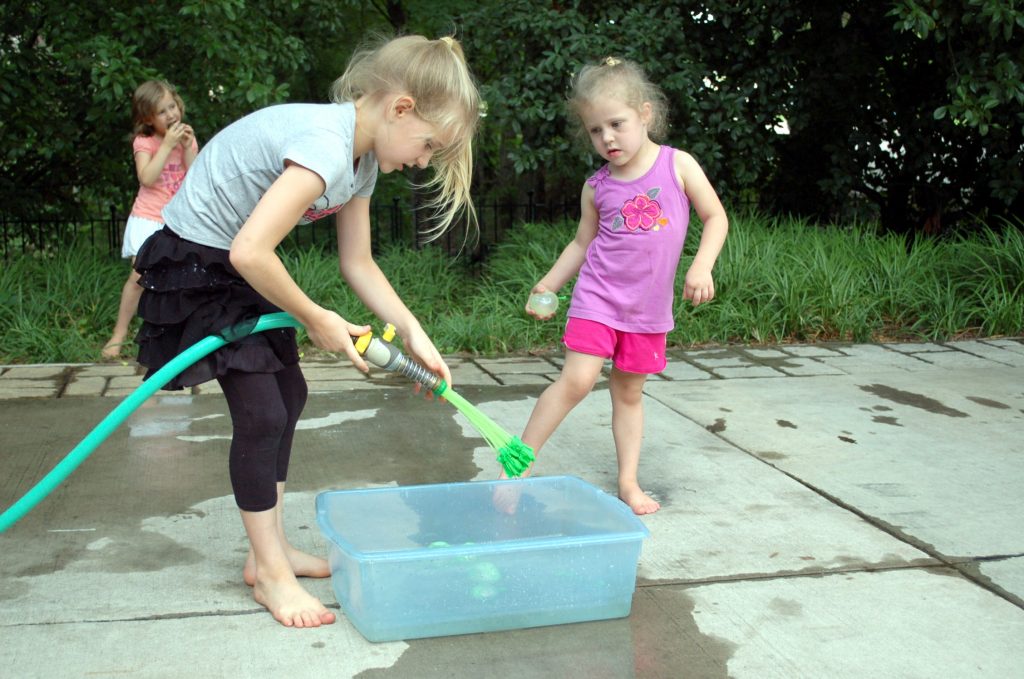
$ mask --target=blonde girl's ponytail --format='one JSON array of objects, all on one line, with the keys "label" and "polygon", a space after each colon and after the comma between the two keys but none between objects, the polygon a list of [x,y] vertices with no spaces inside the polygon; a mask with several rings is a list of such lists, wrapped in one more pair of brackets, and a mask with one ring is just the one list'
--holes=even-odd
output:
[{"label": "blonde girl's ponytail", "polygon": [[334,102],[355,101],[361,97],[372,99],[391,94],[408,94],[413,98],[418,116],[438,129],[439,135],[451,141],[433,154],[431,164],[434,169],[433,177],[421,186],[434,194],[427,204],[433,212],[433,224],[424,232],[429,241],[441,235],[463,215],[475,231],[478,227],[470,193],[473,159],[472,141],[482,112],[480,96],[459,42],[452,37],[430,40],[421,36],[403,36],[360,49],[353,56],[345,72],[332,86],[331,97]]}]

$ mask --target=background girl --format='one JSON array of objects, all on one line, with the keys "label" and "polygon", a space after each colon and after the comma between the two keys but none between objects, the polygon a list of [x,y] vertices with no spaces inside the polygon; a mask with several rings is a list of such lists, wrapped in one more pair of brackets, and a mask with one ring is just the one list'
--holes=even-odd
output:
[{"label": "background girl", "polygon": [[[282,104],[259,110],[230,125],[213,137],[197,158],[182,187],[163,212],[166,226],[143,245],[136,262],[144,291],[140,304],[139,360],[152,374],[178,353],[213,332],[276,310],[286,310],[303,325],[314,344],[327,351],[346,354],[360,370],[368,370],[350,338],[370,331],[315,303],[293,280],[274,250],[297,223],[335,214],[341,275],[373,314],[394,324],[408,353],[451,384],[451,372],[429,338],[372,258],[369,202],[378,173],[432,165],[436,171],[427,185],[436,188],[436,233],[445,230],[462,210],[474,216],[469,196],[473,139],[481,101],[457,41],[406,36],[357,52],[333,87],[331,104]],[[242,573],[255,598],[285,626],[310,627],[333,622],[336,617],[298,583],[296,576],[328,577],[326,560],[297,550],[288,542],[283,529],[283,497],[295,426],[306,400],[307,386],[300,370],[294,328],[252,334],[224,347],[182,372],[166,388],[182,388],[216,378],[228,402],[233,429],[228,472],[251,548]]]},{"label": "background girl", "polygon": [[[132,100],[133,150],[136,172],[140,186],[125,228],[121,257],[134,259],[143,242],[163,226],[161,210],[178,190],[188,169],[198,153],[198,144],[191,126],[183,122],[185,111],[184,102],[173,86],[164,81],[153,80],[142,83],[135,91]],[[139,275],[132,269],[124,285],[120,300],[118,315],[112,335],[102,350],[102,357],[110,359],[118,357],[129,330],[130,323],[135,314],[142,291],[138,284]]]},{"label": "background girl", "polygon": [[[724,208],[700,166],[688,153],[654,143],[650,137],[661,135],[666,125],[665,98],[636,64],[609,57],[603,64],[586,66],[574,79],[569,102],[599,156],[607,163],[584,183],[581,196],[581,218],[575,237],[531,292],[557,291],[578,273],[563,341],[567,349],[559,379],[541,394],[521,438],[538,452],[567,414],[592,390],[607,358],[613,362],[610,380],[613,434],[618,464],[618,495],[637,515],[656,512],[660,504],[641,489],[637,478],[643,429],[642,389],[648,375],[665,369],[666,333],[674,327],[673,314],[674,282],[692,206],[704,224],[699,248],[686,274],[683,295],[696,306],[715,297],[712,269],[726,238],[728,223]],[[527,313],[538,316],[528,305]]]}]

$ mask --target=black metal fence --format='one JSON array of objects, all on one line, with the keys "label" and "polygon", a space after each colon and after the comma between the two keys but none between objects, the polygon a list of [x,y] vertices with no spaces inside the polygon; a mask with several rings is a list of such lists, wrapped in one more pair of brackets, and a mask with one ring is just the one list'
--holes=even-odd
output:
[{"label": "black metal fence", "polygon": [[23,218],[12,218],[0,212],[0,239],[3,260],[22,255],[43,254],[54,251],[73,242],[83,241],[98,249],[120,254],[125,218],[119,214],[115,207],[110,206],[108,216],[82,219],[72,219],[57,217]]},{"label": "black metal fence", "polygon": [[[471,264],[484,259],[490,246],[501,241],[507,231],[523,223],[539,222],[550,223],[579,219],[579,203],[576,195],[556,203],[536,201],[533,193],[527,193],[525,200],[500,203],[476,203],[479,233],[466,235],[466,223],[457,224],[441,237],[427,243],[422,234],[428,226],[429,215],[425,211],[397,198],[388,203],[370,203],[374,251],[393,244],[404,245],[413,249],[424,247],[442,247],[451,253],[460,252]],[[113,257],[119,257],[126,216],[111,205],[107,216],[87,219],[70,219],[55,217],[27,218],[12,218],[0,213],[0,240],[3,260],[25,255],[44,256],[70,244],[84,242]],[[327,219],[294,228],[285,243],[289,247],[322,247],[329,250],[336,249],[334,219]]]}]

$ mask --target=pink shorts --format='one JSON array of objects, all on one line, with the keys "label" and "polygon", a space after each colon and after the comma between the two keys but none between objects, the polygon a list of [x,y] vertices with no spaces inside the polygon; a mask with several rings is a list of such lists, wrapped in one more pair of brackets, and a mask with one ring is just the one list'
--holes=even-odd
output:
[{"label": "pink shorts", "polygon": [[612,359],[614,367],[625,372],[648,374],[660,373],[668,364],[665,356],[666,340],[666,333],[639,333],[620,331],[598,322],[569,316],[562,341],[568,349],[581,353]]}]

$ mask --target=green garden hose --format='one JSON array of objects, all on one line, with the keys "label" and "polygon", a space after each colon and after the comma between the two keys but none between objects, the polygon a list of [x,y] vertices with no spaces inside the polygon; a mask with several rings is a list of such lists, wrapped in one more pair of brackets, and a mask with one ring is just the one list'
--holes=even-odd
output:
[{"label": "green garden hose", "polygon": [[221,334],[208,336],[187,349],[166,364],[146,380],[111,412],[42,479],[21,498],[0,515],[0,533],[4,532],[32,509],[59,485],[133,412],[154,393],[195,362],[223,346],[250,334],[287,327],[299,327],[299,322],[285,312],[262,315],[255,324],[245,323],[227,328]]}]

